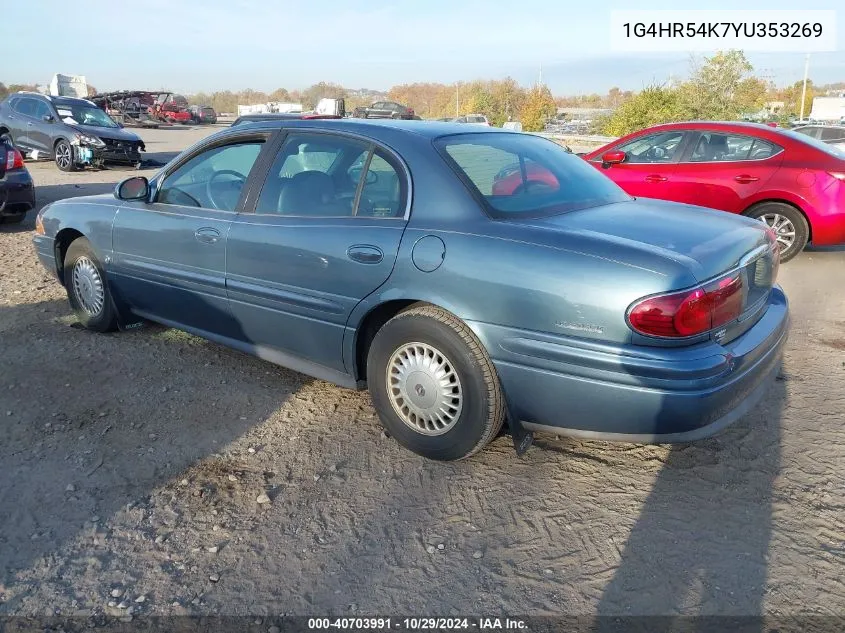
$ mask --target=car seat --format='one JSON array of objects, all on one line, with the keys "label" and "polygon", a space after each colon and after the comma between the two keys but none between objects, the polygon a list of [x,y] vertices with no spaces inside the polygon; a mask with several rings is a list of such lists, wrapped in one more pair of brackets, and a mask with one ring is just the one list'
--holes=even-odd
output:
[{"label": "car seat", "polygon": [[278,212],[283,215],[320,216],[341,216],[350,215],[351,211],[347,206],[336,200],[334,182],[328,174],[320,171],[303,171],[293,176],[287,184],[281,188],[278,205]]}]

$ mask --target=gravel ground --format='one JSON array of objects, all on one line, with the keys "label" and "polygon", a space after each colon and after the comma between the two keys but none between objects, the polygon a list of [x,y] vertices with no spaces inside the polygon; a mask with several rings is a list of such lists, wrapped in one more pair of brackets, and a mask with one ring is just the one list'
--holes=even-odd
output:
[{"label": "gravel ground", "polygon": [[[845,249],[807,252],[781,268],[781,279],[792,301],[793,326],[783,374],[760,407],[718,438],[678,447],[621,445],[541,437],[521,460],[505,436],[474,459],[451,465],[424,461],[384,437],[367,395],[337,388],[170,329],[152,325],[130,332],[99,336],[76,327],[62,289],[38,265],[30,242],[33,217],[20,227],[0,225],[0,614],[244,614],[255,615],[302,614],[746,614],[845,613],[845,514],[843,468],[845,458]],[[41,204],[59,198],[105,192],[132,169],[62,174],[50,163],[30,163]],[[144,130],[149,150],[165,159],[209,130]]]}]

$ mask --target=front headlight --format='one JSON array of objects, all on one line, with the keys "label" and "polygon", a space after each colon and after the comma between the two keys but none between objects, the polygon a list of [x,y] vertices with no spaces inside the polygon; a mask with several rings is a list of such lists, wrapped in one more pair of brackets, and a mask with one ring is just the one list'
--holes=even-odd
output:
[{"label": "front headlight", "polygon": [[80,133],[78,136],[80,143],[97,147],[104,147],[105,143],[101,139],[97,137],[85,134]]}]

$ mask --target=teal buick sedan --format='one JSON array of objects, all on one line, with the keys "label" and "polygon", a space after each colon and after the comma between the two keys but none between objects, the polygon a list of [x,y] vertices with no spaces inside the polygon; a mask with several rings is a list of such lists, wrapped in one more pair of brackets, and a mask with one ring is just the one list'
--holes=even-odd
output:
[{"label": "teal buick sedan", "polygon": [[515,437],[530,438],[535,430],[586,438],[655,443],[692,441],[718,432],[755,406],[778,372],[789,323],[787,299],[777,283],[777,237],[761,222],[693,206],[632,197],[589,164],[548,139],[504,130],[439,122],[342,120],[284,120],[247,123],[219,132],[183,152],[153,178],[133,177],[120,183],[113,194],[64,200],[47,205],[37,217],[34,245],[41,262],[65,286],[73,310],[84,327],[99,331],[130,327],[147,319],[171,326],[347,388],[368,389],[383,426],[403,446],[431,459],[452,460],[470,457],[492,440],[507,421]]}]

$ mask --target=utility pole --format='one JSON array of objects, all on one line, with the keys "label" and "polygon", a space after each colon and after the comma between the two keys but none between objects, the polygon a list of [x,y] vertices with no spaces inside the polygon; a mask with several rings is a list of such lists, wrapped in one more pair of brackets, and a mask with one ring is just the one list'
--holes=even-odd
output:
[{"label": "utility pole", "polygon": [[804,117],[806,91],[807,87],[808,73],[810,54],[806,54],[802,93],[800,108],[800,115],[799,120],[803,121]]},{"label": "utility pole", "polygon": [[460,117],[459,110],[459,83],[456,83],[456,117]]}]

